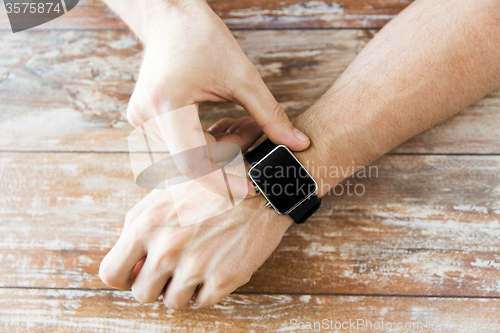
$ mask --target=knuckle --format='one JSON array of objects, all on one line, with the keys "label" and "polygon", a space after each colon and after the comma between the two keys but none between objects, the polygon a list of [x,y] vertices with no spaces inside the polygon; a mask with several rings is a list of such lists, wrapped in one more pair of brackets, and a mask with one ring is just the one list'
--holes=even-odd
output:
[{"label": "knuckle", "polygon": [[134,214],[130,211],[128,211],[125,216],[124,220],[125,224],[126,227],[130,225],[133,221],[134,217]]},{"label": "knuckle", "polygon": [[235,98],[244,100],[248,98],[246,93],[254,87],[261,84],[260,79],[260,75],[252,64],[240,66],[240,70],[239,73],[233,76],[229,76],[224,82],[223,86],[226,93],[230,96]]},{"label": "knuckle", "polygon": [[133,234],[132,241],[140,241],[144,240],[149,239],[152,234],[165,222],[166,218],[166,214],[159,209],[152,208],[142,213],[141,221],[137,221],[138,223],[133,223],[134,232],[130,233]]},{"label": "knuckle", "polygon": [[288,118],[284,110],[279,103],[275,102],[275,105],[273,106],[272,113],[273,121],[276,123],[284,123],[288,122]]},{"label": "knuckle", "polygon": [[150,228],[157,225],[163,221],[165,217],[165,215],[156,205],[145,211],[145,221],[144,225],[148,228]]},{"label": "knuckle", "polygon": [[107,285],[113,287],[114,285],[115,280],[113,276],[112,275],[108,273],[108,269],[106,261],[103,260],[103,261],[100,266],[99,271],[99,276],[102,281],[103,282]]},{"label": "knuckle", "polygon": [[99,271],[99,276],[102,282],[111,287],[122,290],[127,289],[126,283],[121,280],[117,275],[110,272],[110,268],[111,268],[107,261],[103,261],[100,266]]},{"label": "knuckle", "polygon": [[200,307],[205,308],[203,307],[208,307],[218,303],[219,302],[227,295],[221,293],[217,288],[213,287],[212,288],[204,290],[202,294],[197,295],[195,301],[198,305]]},{"label": "knuckle", "polygon": [[127,119],[132,126],[138,127],[150,119],[150,115],[157,115],[159,109],[165,97],[164,86],[153,82],[148,84],[148,88],[143,90],[143,84],[139,83],[136,88],[131,97],[127,109]]},{"label": "knuckle", "polygon": [[175,247],[169,247],[162,250],[160,255],[156,258],[151,266],[151,273],[154,275],[160,275],[165,272],[171,271],[176,260],[180,253],[180,249]]},{"label": "knuckle", "polygon": [[247,274],[238,271],[234,271],[225,274],[216,276],[212,281],[213,288],[217,291],[223,290],[234,289],[233,290],[249,282],[251,278],[251,275]]},{"label": "knuckle", "polygon": [[201,300],[197,300],[196,303],[197,303],[199,307],[203,308],[208,307],[215,304],[216,303],[212,303],[210,300],[206,299],[199,299]]},{"label": "knuckle", "polygon": [[222,79],[220,83],[218,84],[218,88],[215,89],[215,93],[226,98],[230,100],[235,98],[237,99],[242,97],[245,85],[244,86],[239,78],[235,78],[231,76],[232,77],[227,77]]},{"label": "knuckle", "polygon": [[196,300],[195,300],[198,306],[203,308],[211,306],[217,303],[214,297],[212,296],[203,295],[205,296],[200,296],[196,297]]},{"label": "knuckle", "polygon": [[246,276],[242,276],[240,280],[238,288],[239,287],[245,285],[251,280],[251,275],[244,275]]},{"label": "knuckle", "polygon": [[187,305],[181,303],[179,299],[176,295],[172,296],[166,298],[168,299],[164,299],[164,304],[169,308],[174,310],[178,310],[183,308]]},{"label": "knuckle", "polygon": [[149,84],[147,89],[143,92],[144,96],[145,103],[152,111],[159,110],[166,96],[168,98],[168,94],[170,90],[168,84],[164,83],[159,83],[154,81]]},{"label": "knuckle", "polygon": [[155,302],[157,298],[153,296],[142,288],[136,285],[132,286],[132,293],[134,297],[138,302],[143,304]]},{"label": "knuckle", "polygon": [[183,276],[185,277],[185,284],[191,284],[200,279],[205,275],[206,269],[206,263],[200,258],[188,258],[184,263],[182,268],[183,272]]},{"label": "knuckle", "polygon": [[196,99],[194,96],[196,91],[198,91],[197,86],[186,83],[185,74],[181,71],[169,71],[159,80],[150,80],[147,85],[147,89],[143,89],[142,92],[144,98],[145,104],[153,117],[161,114],[165,108],[172,110],[189,105],[193,104]]},{"label": "knuckle", "polygon": [[129,103],[127,110],[127,119],[130,124],[135,127],[139,127],[140,126],[147,120],[143,113],[140,110],[134,97],[132,97]]},{"label": "knuckle", "polygon": [[242,68],[242,72],[241,74],[244,80],[249,83],[253,83],[257,80],[260,80],[260,75],[256,68],[251,64],[249,64],[245,66],[240,67]]},{"label": "knuckle", "polygon": [[219,275],[213,279],[213,284],[215,289],[218,290],[225,289],[230,285],[234,285],[235,283],[239,278],[239,274],[234,272],[232,273],[228,273],[223,275]]},{"label": "knuckle", "polygon": [[142,92],[135,90],[132,94],[128,103],[127,110],[127,119],[130,124],[135,127],[139,127],[148,120],[147,115],[144,111],[147,106],[144,100]]},{"label": "knuckle", "polygon": [[126,234],[122,236],[124,237],[123,242],[127,247],[135,249],[142,249],[145,247],[144,238],[140,236],[142,235],[140,233],[134,232],[126,232]]}]

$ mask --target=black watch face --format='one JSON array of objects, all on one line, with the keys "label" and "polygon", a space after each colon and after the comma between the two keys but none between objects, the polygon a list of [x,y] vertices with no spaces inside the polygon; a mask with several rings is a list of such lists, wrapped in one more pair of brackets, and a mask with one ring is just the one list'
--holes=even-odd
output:
[{"label": "black watch face", "polygon": [[259,188],[263,194],[280,214],[288,214],[292,209],[311,195],[317,191],[317,184],[307,171],[298,161],[292,153],[284,146],[278,146],[269,154],[251,168],[249,172],[249,176]]}]

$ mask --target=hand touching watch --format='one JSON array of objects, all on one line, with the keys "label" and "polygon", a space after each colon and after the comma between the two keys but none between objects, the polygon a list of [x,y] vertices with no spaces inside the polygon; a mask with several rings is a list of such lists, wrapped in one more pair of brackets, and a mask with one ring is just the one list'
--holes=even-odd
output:
[{"label": "hand touching watch", "polygon": [[[128,212],[122,234],[116,244],[102,261],[99,273],[100,277],[107,285],[120,289],[132,289],[135,298],[142,303],[153,302],[163,295],[163,301],[169,308],[178,309],[186,306],[194,294],[197,305],[208,306],[216,303],[240,286],[248,282],[253,273],[259,268],[277,247],[287,229],[294,221],[289,217],[280,215],[265,207],[265,200],[263,196],[246,199],[230,211],[200,223],[181,228],[168,190],[154,190]],[[243,150],[255,141],[251,128],[255,128],[255,124],[246,124],[247,128],[234,126],[238,122],[223,118],[209,130],[215,140],[232,135]],[[190,197],[186,197],[181,205],[190,206]]]}]

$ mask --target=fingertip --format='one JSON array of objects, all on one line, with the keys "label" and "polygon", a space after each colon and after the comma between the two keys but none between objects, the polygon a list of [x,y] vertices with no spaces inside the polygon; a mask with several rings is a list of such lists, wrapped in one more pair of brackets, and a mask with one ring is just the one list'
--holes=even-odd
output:
[{"label": "fingertip", "polygon": [[99,277],[103,283],[109,286],[111,286],[113,283],[112,276],[108,273],[106,268],[105,267],[105,263],[104,265],[102,261],[101,264],[99,268],[99,274],[98,272]]},{"label": "fingertip", "polygon": [[227,184],[229,187],[233,198],[247,198],[255,196],[256,194],[255,188],[251,185],[246,177],[242,177],[232,174],[226,174]]},{"label": "fingertip", "polygon": [[302,141],[296,140],[296,142],[294,146],[292,147],[288,147],[293,151],[294,151],[298,152],[306,150],[310,145],[310,141],[309,140],[305,141]]},{"label": "fingertip", "polygon": [[236,122],[236,119],[227,117],[221,119],[208,128],[207,132],[208,132],[213,135],[217,135],[216,134],[225,132],[228,128]]},{"label": "fingertip", "polygon": [[308,146],[310,140],[309,140],[308,136],[301,131],[295,127],[294,126],[293,133],[294,135],[297,140],[303,143],[307,143]]},{"label": "fingertip", "polygon": [[247,183],[248,187],[248,191],[246,199],[247,198],[252,198],[256,196],[257,194],[256,190],[252,183],[248,180]]},{"label": "fingertip", "polygon": [[[310,142],[309,138],[299,131],[301,134],[296,135],[295,127],[292,131],[289,130],[284,133],[275,133],[277,132],[266,133],[269,139],[274,143],[278,145],[281,144],[287,146],[290,150],[295,151],[302,151],[306,149],[310,146]],[[296,136],[299,135],[300,139]]]}]

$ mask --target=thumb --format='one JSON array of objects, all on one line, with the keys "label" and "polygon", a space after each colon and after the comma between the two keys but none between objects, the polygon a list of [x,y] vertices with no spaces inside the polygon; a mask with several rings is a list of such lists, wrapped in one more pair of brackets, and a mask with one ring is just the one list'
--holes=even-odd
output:
[{"label": "thumb", "polygon": [[242,106],[248,112],[263,131],[273,143],[285,145],[294,151],[301,151],[306,149],[310,144],[309,138],[292,124],[288,118],[284,110],[271,93],[256,70],[256,79],[246,84],[237,86],[243,87],[235,91],[233,96],[236,102]]}]

